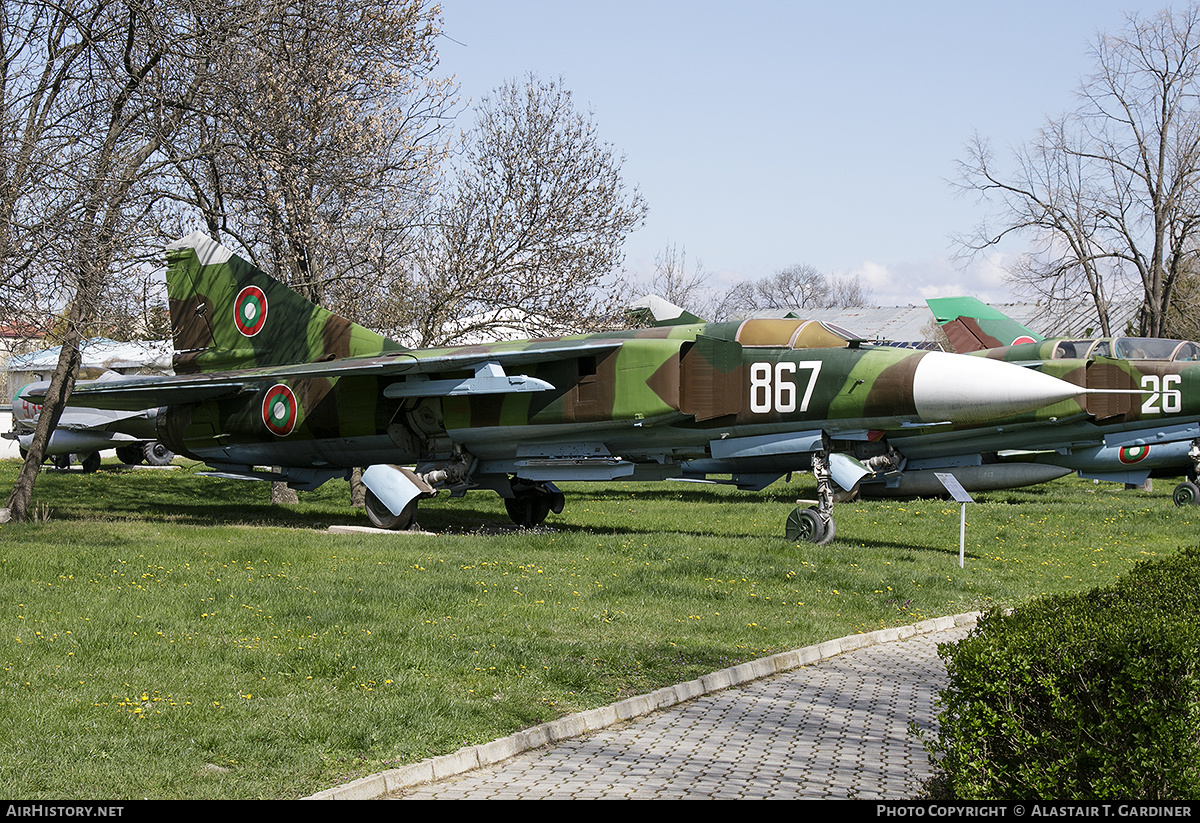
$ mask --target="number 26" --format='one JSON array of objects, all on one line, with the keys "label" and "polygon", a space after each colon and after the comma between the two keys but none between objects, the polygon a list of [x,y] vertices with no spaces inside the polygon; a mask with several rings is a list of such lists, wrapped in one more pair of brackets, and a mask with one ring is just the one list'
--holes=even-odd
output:
[{"label": "number 26", "polygon": [[[1161,376],[1161,389],[1159,375],[1143,375],[1141,382],[1142,389],[1152,393],[1144,401],[1141,410],[1143,414],[1170,413],[1179,413],[1182,409],[1182,391],[1177,387],[1181,382],[1181,375],[1175,374],[1170,374]],[[1161,410],[1159,407],[1161,397]]]}]

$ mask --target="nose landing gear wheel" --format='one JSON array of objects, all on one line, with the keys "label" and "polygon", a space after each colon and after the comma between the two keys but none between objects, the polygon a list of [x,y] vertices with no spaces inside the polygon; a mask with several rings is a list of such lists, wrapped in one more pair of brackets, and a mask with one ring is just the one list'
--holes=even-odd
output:
[{"label": "nose landing gear wheel", "polygon": [[1200,486],[1190,481],[1185,481],[1177,486],[1174,490],[1172,496],[1172,500],[1176,506],[1187,506],[1200,504]]},{"label": "nose landing gear wheel", "polygon": [[831,519],[826,520],[820,513],[817,507],[802,508],[796,506],[787,519],[785,533],[786,539],[792,542],[806,542],[818,545],[825,545],[832,541],[836,532],[835,522]]}]

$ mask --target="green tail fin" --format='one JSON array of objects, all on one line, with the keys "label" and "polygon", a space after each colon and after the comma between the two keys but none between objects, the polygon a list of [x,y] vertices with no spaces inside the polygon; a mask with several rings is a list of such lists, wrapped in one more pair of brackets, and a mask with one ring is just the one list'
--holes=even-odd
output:
[{"label": "green tail fin", "polygon": [[180,374],[296,364],[354,356],[370,356],[403,349],[399,344],[316,305],[201,233],[195,233],[167,247],[167,286],[175,352],[174,368]]},{"label": "green tail fin", "polygon": [[955,351],[963,353],[1024,343],[1039,342],[1043,337],[995,309],[973,297],[929,298],[927,304],[934,315],[936,321],[946,333]]}]

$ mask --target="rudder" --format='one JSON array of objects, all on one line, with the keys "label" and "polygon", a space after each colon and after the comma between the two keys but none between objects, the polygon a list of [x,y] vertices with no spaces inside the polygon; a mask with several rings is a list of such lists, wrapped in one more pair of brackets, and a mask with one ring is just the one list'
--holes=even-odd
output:
[{"label": "rudder", "polygon": [[168,296],[175,352],[174,369],[180,374],[287,365],[356,356],[371,356],[404,348],[397,343],[314,304],[199,231],[166,247]]},{"label": "rudder", "polygon": [[954,350],[959,353],[968,353],[981,350],[1041,341],[1043,337],[974,297],[952,297],[948,298],[933,298],[926,301],[936,321],[947,335]]}]

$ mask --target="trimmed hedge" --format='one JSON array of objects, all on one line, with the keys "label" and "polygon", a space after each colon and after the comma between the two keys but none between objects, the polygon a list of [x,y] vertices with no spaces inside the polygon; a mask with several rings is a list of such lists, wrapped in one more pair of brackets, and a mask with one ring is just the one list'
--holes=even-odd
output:
[{"label": "trimmed hedge", "polygon": [[939,696],[939,732],[925,747],[937,762],[937,774],[928,788],[933,797],[951,799],[1200,799],[1200,551],[1191,550],[1169,559],[1143,563],[1110,587],[1079,594],[1048,597],[1006,614],[998,609],[985,615],[967,640],[938,648],[949,673],[949,686]]}]

